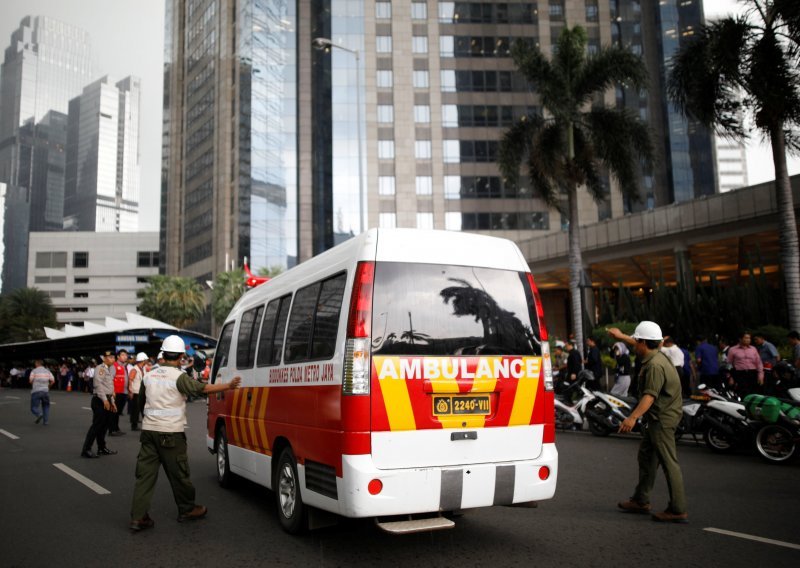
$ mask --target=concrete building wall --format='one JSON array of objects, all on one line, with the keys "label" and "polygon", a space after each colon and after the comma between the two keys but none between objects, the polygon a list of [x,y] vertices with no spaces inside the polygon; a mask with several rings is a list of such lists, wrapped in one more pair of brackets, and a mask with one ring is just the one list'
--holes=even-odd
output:
[{"label": "concrete building wall", "polygon": [[136,233],[109,233],[71,232],[31,232],[29,241],[27,286],[39,288],[49,295],[56,309],[59,324],[90,322],[102,323],[106,316],[124,319],[126,312],[136,312],[139,301],[136,296],[137,291],[146,286],[146,278],[158,274],[158,232]]}]

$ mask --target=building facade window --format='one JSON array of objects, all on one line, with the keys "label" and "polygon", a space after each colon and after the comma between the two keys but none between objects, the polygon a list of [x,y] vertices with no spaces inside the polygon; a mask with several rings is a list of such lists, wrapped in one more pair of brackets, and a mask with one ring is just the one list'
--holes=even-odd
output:
[{"label": "building facade window", "polygon": [[377,107],[378,123],[394,123],[393,110],[393,105],[378,105]]},{"label": "building facade window", "polygon": [[138,251],[137,254],[137,267],[159,267],[159,251]]},{"label": "building facade window", "polygon": [[392,15],[391,2],[379,1],[375,3],[375,11],[376,19],[391,19]]},{"label": "building facade window", "polygon": [[415,123],[421,124],[425,124],[430,123],[430,107],[427,105],[414,105],[414,115]]},{"label": "building facade window", "polygon": [[432,176],[416,176],[416,195],[432,195]]},{"label": "building facade window", "polygon": [[387,196],[395,195],[395,176],[379,176],[379,194]]},{"label": "building facade window", "polygon": [[67,268],[67,252],[36,252],[36,268]]},{"label": "building facade window", "polygon": [[377,88],[392,88],[393,84],[393,72],[390,70],[378,70],[377,73]]},{"label": "building facade window", "polygon": [[379,228],[396,228],[396,213],[379,213]]},{"label": "building facade window", "polygon": [[424,2],[411,2],[411,16],[412,20],[427,20],[427,4]]},{"label": "building facade window", "polygon": [[415,143],[415,155],[416,159],[426,160],[430,160],[432,156],[431,141],[429,140],[416,140]]},{"label": "building facade window", "polygon": [[378,157],[381,159],[394,159],[395,155],[394,140],[382,140],[378,142]]},{"label": "building facade window", "polygon": [[429,87],[429,73],[426,69],[422,71],[413,71],[413,84],[414,88],[423,89]]},{"label": "building facade window", "polygon": [[427,36],[413,36],[412,41],[412,52],[418,54],[424,54],[428,53],[428,40]]},{"label": "building facade window", "polygon": [[376,49],[377,53],[392,53],[392,36],[376,36]]},{"label": "building facade window", "polygon": [[88,252],[73,252],[73,268],[87,268],[88,266],[89,255]]},{"label": "building facade window", "polygon": [[417,213],[416,217],[417,227],[419,229],[434,230],[434,222],[433,213],[427,212]]}]

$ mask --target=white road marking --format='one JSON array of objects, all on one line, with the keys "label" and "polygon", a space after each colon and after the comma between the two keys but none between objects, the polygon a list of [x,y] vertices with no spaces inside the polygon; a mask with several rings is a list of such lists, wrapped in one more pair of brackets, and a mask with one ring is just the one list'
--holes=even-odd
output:
[{"label": "white road marking", "polygon": [[1,429],[0,430],[0,434],[2,434],[13,440],[15,440],[19,439],[19,437],[5,430]]},{"label": "white road marking", "polygon": [[4,398],[15,400],[20,400],[20,397],[12,396],[9,395]]},{"label": "white road marking", "polygon": [[90,407],[84,407],[86,406],[82,407],[82,409],[88,410],[92,410],[91,409]]},{"label": "white road marking", "polygon": [[791,543],[747,534],[708,527],[710,528],[704,528],[703,530],[729,536],[750,540],[797,550],[800,550],[800,545]]},{"label": "white road marking", "polygon": [[108,490],[65,465],[61,463],[54,463],[53,465],[57,468],[95,492],[100,495],[111,494]]}]

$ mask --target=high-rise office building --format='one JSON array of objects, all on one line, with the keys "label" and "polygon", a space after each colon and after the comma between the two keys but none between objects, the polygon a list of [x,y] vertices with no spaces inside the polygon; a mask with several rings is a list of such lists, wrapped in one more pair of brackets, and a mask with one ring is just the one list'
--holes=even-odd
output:
[{"label": "high-rise office building", "polygon": [[616,191],[599,207],[586,196],[580,206],[582,223],[714,191],[713,148],[708,134],[674,115],[664,96],[664,82],[675,37],[688,37],[702,20],[701,0],[664,0],[659,4],[629,0],[538,0],[498,2],[311,0],[168,0],[167,7],[164,155],[161,257],[165,272],[205,279],[248,256],[252,267],[288,266],[323,251],[365,227],[411,227],[479,231],[519,240],[563,227],[556,213],[534,194],[524,178],[516,188],[504,185],[496,164],[497,141],[516,118],[539,110],[538,99],[514,68],[509,48],[517,39],[532,42],[548,54],[565,24],[586,26],[590,53],[615,41],[643,55],[654,79],[650,93],[609,92],[605,103],[629,106],[652,124],[660,158],[651,170],[642,172],[643,195],[640,204],[624,204]]},{"label": "high-rise office building", "polygon": [[715,136],[716,142],[716,158],[719,186],[719,192],[721,193],[748,186],[748,174],[745,148],[743,143],[736,140],[729,139],[721,136]]},{"label": "high-rise office building", "polygon": [[18,128],[28,122],[39,123],[50,110],[66,114],[69,99],[80,93],[83,86],[92,80],[93,71],[90,50],[89,34],[80,28],[43,16],[27,16],[21,22],[19,28],[12,33],[10,44],[5,50],[4,58],[0,72],[0,181],[15,183],[16,163],[15,138]]},{"label": "high-rise office building", "polygon": [[64,220],[64,229],[71,230],[104,232],[113,231],[136,231],[138,227],[138,212],[140,175],[139,150],[140,80],[134,76],[115,82],[106,76],[85,87],[82,93],[69,102]]},{"label": "high-rise office building", "polygon": [[18,129],[18,140],[20,151],[18,163],[19,167],[17,178],[18,185],[29,189],[30,207],[30,231],[59,231],[63,229],[64,211],[64,196],[66,149],[67,115],[51,110],[37,124],[30,120]]},{"label": "high-rise office building", "polygon": [[88,32],[44,16],[27,16],[12,34],[0,68],[0,182],[7,183],[8,198],[4,209],[6,241],[2,272],[2,291],[6,292],[25,285],[27,264],[27,234],[29,230],[50,230],[61,227],[63,208],[63,145],[64,121],[69,99],[79,93],[84,85],[90,81],[93,73]]}]

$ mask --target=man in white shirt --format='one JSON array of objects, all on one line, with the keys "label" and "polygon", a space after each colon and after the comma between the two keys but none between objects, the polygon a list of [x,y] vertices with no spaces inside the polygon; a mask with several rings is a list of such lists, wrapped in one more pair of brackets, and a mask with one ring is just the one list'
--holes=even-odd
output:
[{"label": "man in white shirt", "polygon": [[[37,359],[34,363],[34,368],[31,373],[29,378],[29,382],[32,386],[31,391],[31,411],[36,417],[35,423],[37,424],[42,421],[44,425],[48,425],[50,404],[49,393],[49,388],[54,384],[55,380],[51,372],[43,366],[43,360]],[[41,411],[38,410],[41,405]]]}]

